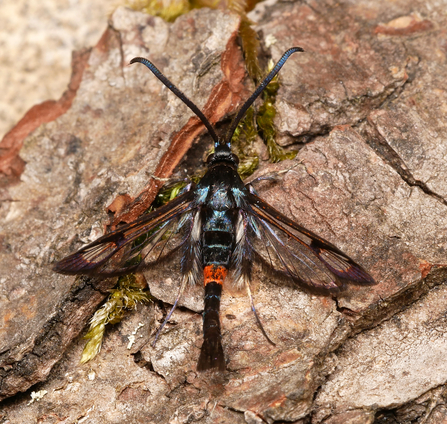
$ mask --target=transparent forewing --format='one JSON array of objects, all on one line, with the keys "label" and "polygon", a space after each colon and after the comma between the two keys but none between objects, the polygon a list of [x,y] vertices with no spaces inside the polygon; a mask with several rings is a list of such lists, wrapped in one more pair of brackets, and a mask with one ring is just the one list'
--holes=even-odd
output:
[{"label": "transparent forewing", "polygon": [[[342,288],[342,283],[333,275],[310,249],[305,246],[295,242],[295,238],[290,238],[285,232],[256,215],[248,216],[250,228],[247,234],[251,249],[255,252],[257,259],[275,272],[279,272],[300,285],[314,290],[318,292],[337,292]],[[260,237],[254,236],[255,233],[259,233]]]},{"label": "transparent forewing", "polygon": [[192,285],[200,281],[203,270],[201,255],[201,228],[200,207],[191,212],[191,216],[188,222],[188,236],[182,246],[181,272],[188,283]]},{"label": "transparent forewing", "polygon": [[375,283],[371,276],[361,267],[336,247],[315,234],[297,224],[251,192],[248,197],[250,207],[246,207],[246,235],[251,247],[260,261],[266,264],[273,270],[287,276],[299,284],[321,293],[336,292],[343,289],[345,282],[370,285]]},{"label": "transparent forewing", "polygon": [[168,255],[182,245],[189,236],[190,222],[194,208],[193,202],[194,196],[193,191],[188,191],[167,204],[129,224],[123,226],[113,232],[102,237],[73,254],[63,259],[54,266],[54,271],[65,274],[92,274],[102,276],[122,275],[147,266]]},{"label": "transparent forewing", "polygon": [[231,271],[230,279],[236,286],[240,288],[250,281],[252,268],[252,247],[246,234],[250,234],[249,221],[246,213],[243,209],[240,210],[236,227],[236,240],[235,247],[232,254],[230,267]]}]

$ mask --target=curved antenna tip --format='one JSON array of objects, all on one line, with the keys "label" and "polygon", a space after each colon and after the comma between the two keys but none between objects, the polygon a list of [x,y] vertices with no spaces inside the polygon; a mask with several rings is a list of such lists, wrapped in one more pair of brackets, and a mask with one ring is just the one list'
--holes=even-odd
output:
[{"label": "curved antenna tip", "polygon": [[240,121],[248,109],[262,92],[269,83],[275,76],[280,70],[289,57],[294,53],[299,52],[305,52],[301,47],[292,47],[285,52],[279,60],[274,67],[265,78],[258,86],[250,97],[239,109],[236,115],[233,119],[228,130],[224,139],[226,143],[230,143],[231,139]]},{"label": "curved antenna tip", "polygon": [[130,60],[129,65],[137,62],[141,63],[147,60],[147,59],[140,57],[136,57]]},{"label": "curved antenna tip", "polygon": [[162,73],[152,62],[145,58],[139,57],[135,57],[129,62],[132,64],[137,62],[141,63],[147,67],[164,85],[189,107],[192,112],[200,119],[207,129],[210,135],[217,144],[219,140],[214,128],[206,117],[190,99],[182,92],[166,77]]}]

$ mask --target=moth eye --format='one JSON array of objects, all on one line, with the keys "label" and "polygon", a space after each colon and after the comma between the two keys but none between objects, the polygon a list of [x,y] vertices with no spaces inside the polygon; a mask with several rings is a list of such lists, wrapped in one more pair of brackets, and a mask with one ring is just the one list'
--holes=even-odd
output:
[{"label": "moth eye", "polygon": [[237,165],[239,164],[239,159],[237,155],[233,154],[231,154],[231,158],[233,162]]},{"label": "moth eye", "polygon": [[214,152],[213,154],[209,155],[207,159],[207,164],[211,163],[213,161],[215,154],[214,156]]}]

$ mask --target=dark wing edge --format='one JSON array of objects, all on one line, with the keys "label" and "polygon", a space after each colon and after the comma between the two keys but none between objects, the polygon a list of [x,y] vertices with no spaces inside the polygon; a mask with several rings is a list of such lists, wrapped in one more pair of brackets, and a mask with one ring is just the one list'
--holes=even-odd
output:
[{"label": "dark wing edge", "polygon": [[[189,234],[174,243],[171,236],[178,231],[181,226],[188,227],[187,223],[192,217],[194,194],[190,189],[176,198],[152,212],[142,216],[131,223],[124,225],[116,230],[99,238],[90,244],[69,255],[53,265],[53,270],[58,273],[69,275],[91,275],[107,277],[122,275],[137,271],[142,268],[144,260],[151,254],[156,256],[154,263],[162,256],[166,256],[179,248],[185,241]],[[144,256],[142,260],[129,264],[134,259],[144,250]],[[155,253],[155,246],[159,251]],[[139,237],[144,239],[138,241]]]},{"label": "dark wing edge", "polygon": [[[309,288],[313,291],[324,293],[335,293],[344,289],[347,283],[367,286],[376,284],[375,280],[359,265],[334,245],[296,223],[250,191],[248,198],[249,207],[245,208],[246,215],[245,219],[250,224],[245,227],[252,227],[251,231],[246,233],[257,259],[271,268],[274,267],[272,256],[276,256],[280,263],[280,270],[285,276],[290,278],[299,284]],[[258,239],[256,248],[255,238],[263,240],[263,249],[259,249],[260,243]],[[295,248],[291,250],[287,245],[290,241]]]}]

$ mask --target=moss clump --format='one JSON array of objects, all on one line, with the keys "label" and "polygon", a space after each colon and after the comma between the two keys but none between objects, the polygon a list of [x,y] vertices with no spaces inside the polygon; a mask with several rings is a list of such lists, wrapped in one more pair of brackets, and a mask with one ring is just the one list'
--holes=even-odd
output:
[{"label": "moss clump", "polygon": [[124,316],[126,311],[130,309],[135,309],[138,303],[148,302],[152,299],[148,291],[143,288],[145,283],[144,278],[133,274],[119,277],[117,285],[111,292],[107,300],[100,309],[97,310],[90,321],[90,327],[88,332],[84,338],[88,340],[84,348],[81,359],[81,363],[85,363],[93,359],[100,351],[105,330],[107,324],[115,324],[120,322]]},{"label": "moss clump", "polygon": [[126,0],[125,2],[126,6],[138,11],[140,11],[154,16],[158,16],[169,22],[173,21],[178,17],[188,12],[192,9],[206,7],[216,9],[219,2],[218,0]]}]

